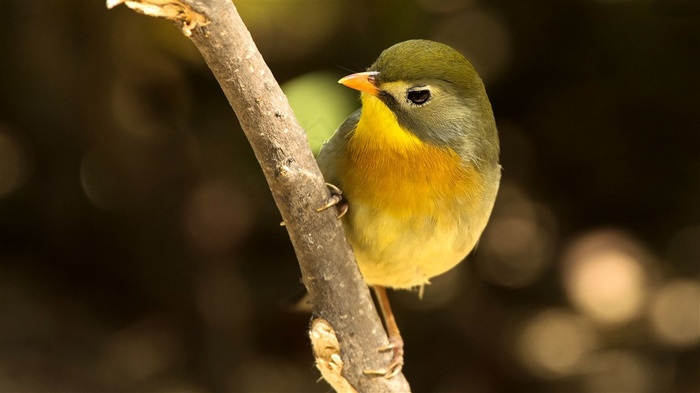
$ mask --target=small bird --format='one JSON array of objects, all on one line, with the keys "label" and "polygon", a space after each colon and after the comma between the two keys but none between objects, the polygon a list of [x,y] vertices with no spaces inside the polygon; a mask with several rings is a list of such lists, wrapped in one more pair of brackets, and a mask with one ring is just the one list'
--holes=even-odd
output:
[{"label": "small bird", "polygon": [[339,189],[343,225],[364,279],[374,290],[383,313],[390,344],[381,349],[394,351],[392,361],[385,369],[369,371],[389,378],[399,373],[404,363],[403,341],[389,304],[385,288],[403,289],[422,288],[430,279],[451,269],[466,257],[475,246],[489,219],[500,183],[499,140],[492,109],[483,84],[475,69],[459,52],[444,44],[427,40],[409,40],[385,49],[369,70],[343,77],[339,83],[361,92],[361,108],[348,117],[321,149],[317,161],[326,181]]}]

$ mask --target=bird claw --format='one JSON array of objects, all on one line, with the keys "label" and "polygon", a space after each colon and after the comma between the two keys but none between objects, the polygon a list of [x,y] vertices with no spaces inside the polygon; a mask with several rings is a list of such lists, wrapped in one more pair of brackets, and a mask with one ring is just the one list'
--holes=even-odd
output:
[{"label": "bird claw", "polygon": [[330,183],[325,183],[329,189],[330,193],[330,197],[327,199],[326,204],[318,208],[317,212],[323,211],[333,206],[336,206],[338,213],[337,219],[341,218],[348,212],[348,204],[344,200],[342,194],[342,190],[336,186]]},{"label": "bird claw", "polygon": [[[330,183],[326,183],[327,186],[330,192],[330,197],[326,200],[326,204],[316,209],[317,213],[323,211],[333,206],[336,206],[338,212],[337,219],[341,218],[347,213],[348,209],[348,205],[342,196],[342,190],[336,186]],[[282,227],[286,226],[286,222],[284,221],[280,222],[280,224]]]},{"label": "bird claw", "polygon": [[364,373],[368,375],[374,375],[383,376],[387,379],[390,379],[399,374],[402,370],[404,363],[404,359],[403,340],[399,337],[394,337],[389,339],[390,343],[384,346],[377,348],[379,352],[393,351],[393,355],[392,360],[386,368],[365,370]]}]

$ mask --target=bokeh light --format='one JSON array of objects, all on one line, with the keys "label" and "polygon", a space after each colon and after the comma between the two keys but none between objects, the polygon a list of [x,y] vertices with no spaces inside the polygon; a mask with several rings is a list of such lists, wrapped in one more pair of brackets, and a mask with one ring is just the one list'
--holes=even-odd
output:
[{"label": "bokeh light", "polygon": [[573,305],[583,313],[602,325],[614,326],[625,323],[637,317],[641,312],[648,294],[649,277],[647,272],[648,258],[637,241],[622,233],[608,230],[602,230],[581,237],[572,241],[565,253],[563,271],[565,288]]},{"label": "bokeh light", "polygon": [[534,222],[521,218],[500,218],[490,224],[489,236],[484,238],[485,248],[487,241],[489,249],[493,251],[494,256],[484,268],[488,273],[488,277],[503,285],[510,286],[521,286],[531,283],[538,277],[546,263],[549,244],[543,241],[546,237],[543,229]]},{"label": "bokeh light", "polygon": [[2,125],[0,125],[0,198],[15,191],[23,185],[29,175],[29,161],[25,150],[17,139],[12,136],[3,129]]},{"label": "bokeh light", "polygon": [[636,352],[630,350],[612,349],[594,353],[587,360],[587,366],[583,381],[585,391],[590,393],[611,392],[623,392],[650,393],[666,391],[663,387],[667,386],[669,371]]},{"label": "bokeh light", "polygon": [[599,342],[596,332],[588,321],[584,318],[564,309],[547,309],[527,321],[522,327],[517,339],[517,351],[522,362],[533,372],[543,377],[554,378],[566,376],[581,372],[584,368],[584,361],[590,352],[594,350]]},{"label": "bokeh light", "polygon": [[450,45],[464,54],[478,72],[483,80],[490,82],[500,77],[509,63],[512,52],[510,41],[510,34],[506,25],[500,20],[496,14],[483,7],[475,5],[466,7],[460,12],[448,11],[448,16],[438,27],[431,38]]},{"label": "bokeh light", "polygon": [[700,340],[700,284],[697,280],[680,279],[667,282],[653,293],[650,305],[649,322],[658,339],[667,344],[682,347],[686,347],[697,344]]},{"label": "bokeh light", "polygon": [[499,207],[495,209],[475,253],[475,261],[479,271],[485,279],[496,284],[509,287],[521,287],[529,285],[536,281],[544,272],[551,261],[555,231],[551,213],[545,208],[539,205],[526,196],[519,187],[505,183],[499,192]]},{"label": "bokeh light", "polygon": [[355,110],[359,107],[358,94],[337,83],[341,75],[324,71],[310,73],[303,75],[283,84],[282,88],[288,99],[297,119],[306,132],[313,153],[317,154],[324,142],[329,139],[332,134],[343,121]]}]

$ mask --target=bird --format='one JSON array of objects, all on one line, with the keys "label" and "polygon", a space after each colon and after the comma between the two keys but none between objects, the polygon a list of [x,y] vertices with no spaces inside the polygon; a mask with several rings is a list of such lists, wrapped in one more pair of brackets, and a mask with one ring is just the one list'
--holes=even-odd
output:
[{"label": "bird", "polygon": [[413,39],[396,44],[383,51],[367,71],[354,73],[339,80],[340,84],[360,92],[361,107],[345,120],[322,147],[316,160],[326,181],[331,187],[332,199],[324,208],[334,205],[339,208],[342,224],[364,280],[373,289],[383,315],[390,343],[379,350],[393,350],[392,360],[386,368],[365,371],[390,378],[400,373],[404,363],[404,343],[389,303],[386,289],[422,289],[434,277],[446,272],[461,262],[475,247],[488,222],[498,192],[501,176],[499,137],[491,105],[482,81],[472,65],[461,53],[446,44],[424,39]]}]

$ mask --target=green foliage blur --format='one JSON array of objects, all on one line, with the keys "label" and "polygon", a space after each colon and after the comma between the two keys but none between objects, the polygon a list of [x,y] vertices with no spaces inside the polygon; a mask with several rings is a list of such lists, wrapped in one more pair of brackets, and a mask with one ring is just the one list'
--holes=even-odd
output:
[{"label": "green foliage blur", "polygon": [[[476,252],[457,268],[432,282],[421,301],[414,292],[391,293],[406,345],[405,373],[415,392],[503,393],[508,392],[697,392],[700,387],[700,31],[700,6],[691,0],[625,1],[588,0],[535,2],[459,0],[373,1],[234,1],[275,76],[284,89],[315,150],[359,104],[356,93],[336,83],[341,76],[366,69],[384,48],[408,38],[427,38],[450,44],[470,59],[485,81],[499,126],[502,148],[503,182],[493,216]],[[0,392],[328,392],[330,387],[317,380],[306,332],[310,315],[290,310],[284,302],[302,287],[295,257],[264,178],[230,107],[194,46],[171,23],[139,15],[123,6],[108,11],[101,0],[0,0],[0,64]]]}]

